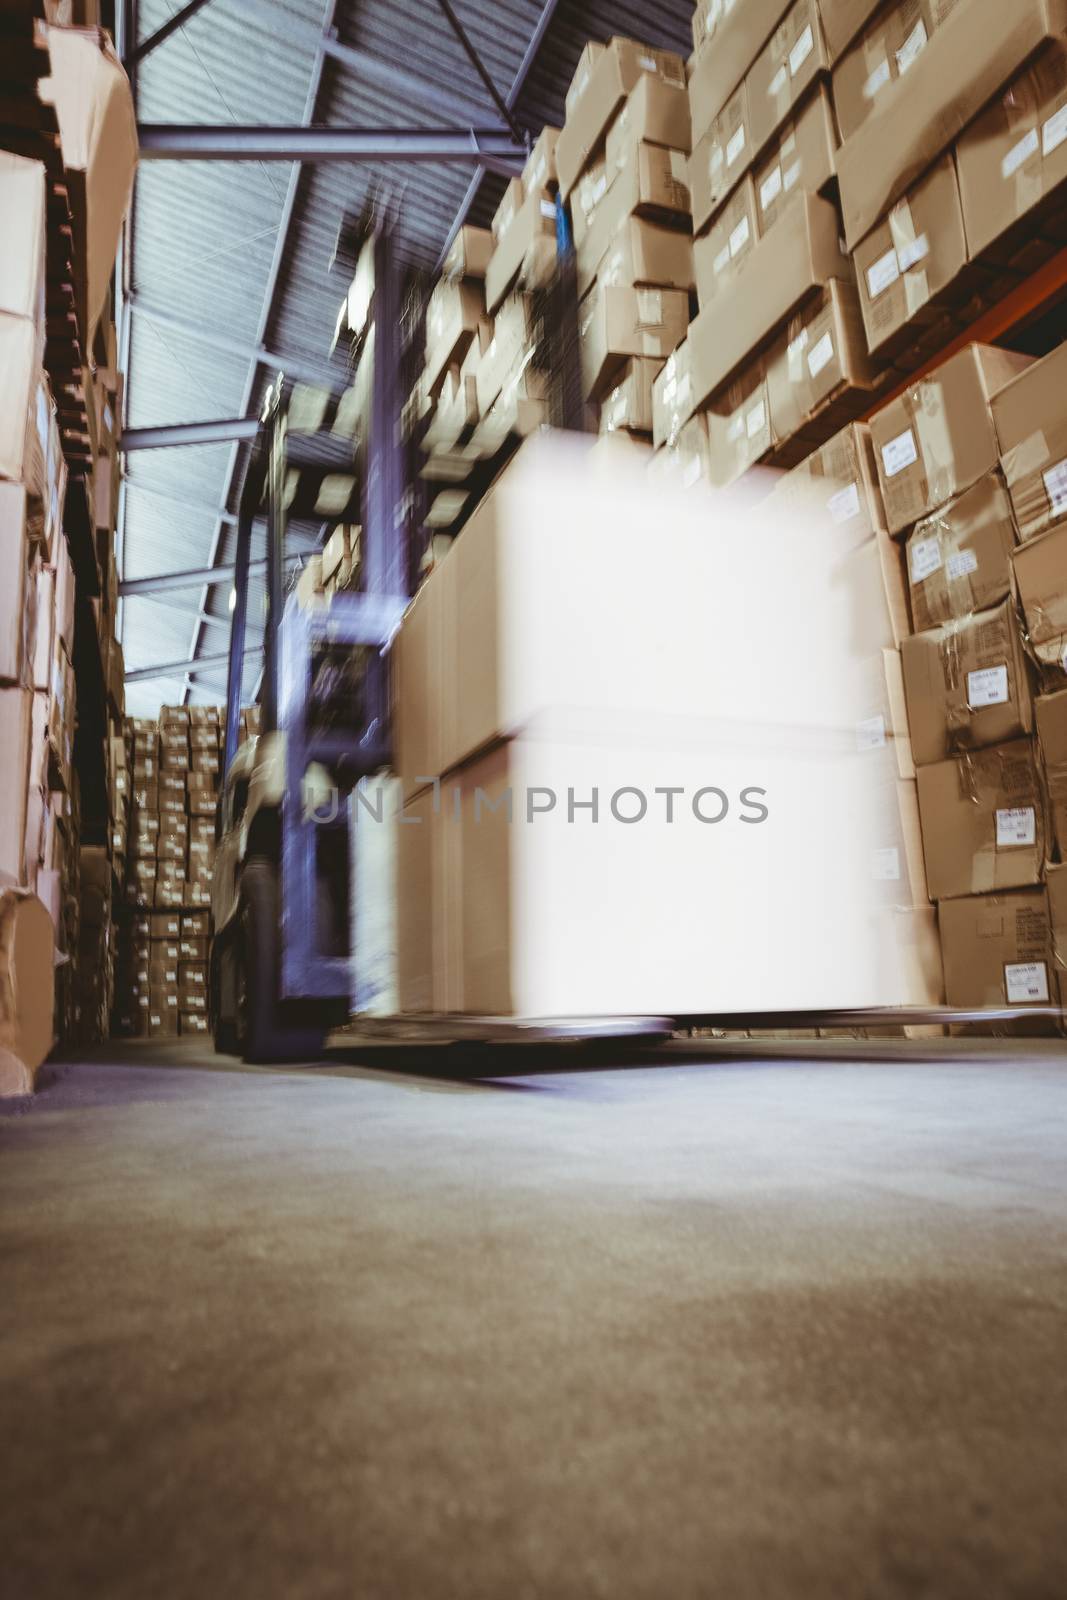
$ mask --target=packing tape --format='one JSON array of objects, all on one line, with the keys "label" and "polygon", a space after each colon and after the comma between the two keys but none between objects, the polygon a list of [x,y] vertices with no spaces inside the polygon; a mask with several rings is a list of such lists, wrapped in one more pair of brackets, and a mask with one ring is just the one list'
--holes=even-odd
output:
[{"label": "packing tape", "polygon": [[953,443],[948,423],[946,402],[941,384],[932,378],[919,383],[910,395],[913,422],[922,457],[928,491],[928,498],[936,503],[948,500],[952,493],[955,463]]},{"label": "packing tape", "polygon": [[1017,445],[1002,454],[1001,462],[1006,478],[1009,485],[1042,470],[1050,458],[1050,452],[1047,440],[1042,430],[1037,430]]}]

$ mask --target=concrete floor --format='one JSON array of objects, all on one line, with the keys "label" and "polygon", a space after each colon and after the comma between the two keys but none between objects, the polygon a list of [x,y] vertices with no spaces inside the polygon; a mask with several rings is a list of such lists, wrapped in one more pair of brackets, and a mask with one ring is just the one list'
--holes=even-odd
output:
[{"label": "concrete floor", "polygon": [[[1054,1044],[939,1049],[933,1063],[902,1046],[865,1061],[829,1046],[822,1059],[769,1059],[766,1045],[707,1065],[708,1045],[675,1051],[676,1066],[461,1082],[392,1075],[352,1064],[306,1071],[249,1071],[209,1058],[192,1042],[113,1049],[109,1058],[58,1068],[38,1100],[0,1115],[0,1325],[3,1329],[0,1590],[12,1600],[98,1596],[113,1600],[582,1597],[758,1600],[1065,1596],[1067,1582],[1067,1056]],[[549,1063],[536,1049],[519,1068]]]}]

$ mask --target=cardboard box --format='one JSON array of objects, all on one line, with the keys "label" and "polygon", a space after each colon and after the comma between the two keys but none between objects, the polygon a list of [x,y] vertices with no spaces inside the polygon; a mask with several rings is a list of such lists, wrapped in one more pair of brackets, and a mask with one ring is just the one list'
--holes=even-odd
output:
[{"label": "cardboard box", "polygon": [[757,221],[760,234],[766,233],[786,208],[793,191],[823,194],[835,178],[835,158],[838,141],[830,95],[825,83],[818,83],[802,105],[781,126],[768,149],[754,168],[753,177],[757,199]]},{"label": "cardboard box", "polygon": [[1035,715],[1039,748],[1048,793],[1050,830],[1060,862],[1067,862],[1067,688],[1052,694],[1039,697],[1035,702]]},{"label": "cardboard box", "polygon": [[689,95],[676,83],[645,73],[617,112],[606,136],[605,163],[609,170],[619,170],[629,162],[629,150],[643,142],[685,154],[692,149]]},{"label": "cardboard box", "polygon": [[673,442],[684,424],[693,412],[688,339],[683,339],[668,357],[653,384],[652,416],[653,442],[656,447]]},{"label": "cardboard box", "polygon": [[521,178],[513,178],[508,181],[501,199],[491,221],[491,232],[497,247],[511,228],[522,208],[525,200],[525,192]]},{"label": "cardboard box", "polygon": [[54,570],[37,566],[35,543],[31,540],[27,492],[21,484],[0,481],[0,683],[36,687],[38,676],[44,677],[40,687],[47,688],[53,643],[54,598]]},{"label": "cardboard box", "polygon": [[665,359],[684,337],[688,326],[689,299],[686,291],[665,289],[597,286],[582,308],[579,327],[584,393],[588,399],[607,393],[625,361],[636,356]]},{"label": "cardboard box", "polygon": [[[46,467],[51,407],[47,384],[38,362],[39,334],[32,319],[0,313],[0,368],[6,376],[0,392],[0,477],[25,485],[32,499],[42,506],[46,499]],[[37,536],[43,535],[44,521],[43,512],[34,523]]]},{"label": "cardboard box", "polygon": [[989,402],[1006,383],[1031,364],[1029,357],[976,344],[966,347],[872,416],[870,426],[876,450],[889,531],[895,534],[971,486],[998,463],[998,449]]},{"label": "cardboard box", "polygon": [[714,0],[706,0],[703,9],[702,43],[689,80],[694,144],[702,138],[740,83],[787,10],[788,0],[737,0],[734,4],[715,7]]},{"label": "cardboard box", "polygon": [[911,745],[900,653],[897,648],[883,647],[857,664],[853,676],[856,748],[860,752],[886,764],[890,777],[899,780],[913,780],[916,774]]},{"label": "cardboard box", "polygon": [[685,68],[681,57],[666,51],[656,50],[631,40],[616,37],[596,53],[584,52],[567,98],[567,116],[556,145],[556,164],[561,194],[567,199],[586,164],[601,143],[610,124],[621,104],[647,73],[684,92],[686,87]]},{"label": "cardboard box", "polygon": [[0,213],[5,217],[5,246],[0,258],[0,312],[29,319],[37,331],[37,363],[43,362],[45,321],[46,201],[46,176],[44,164],[4,151],[0,155]]},{"label": "cardboard box", "polygon": [[620,374],[618,382],[601,404],[600,432],[626,431],[650,434],[652,430],[652,392],[654,380],[662,365],[658,359],[637,357],[627,363]]},{"label": "cardboard box", "polygon": [[556,169],[555,152],[560,130],[547,124],[542,129],[524,166],[522,178],[524,192],[528,199],[535,194],[542,197],[558,189],[558,177]]},{"label": "cardboard box", "polygon": [[939,911],[947,1003],[957,1009],[1054,1004],[1054,971],[1049,906],[1044,889],[1037,888],[1010,893],[970,896],[945,902]]},{"label": "cardboard box", "polygon": [[843,142],[837,159],[846,242],[853,249],[891,205],[917,181],[929,164],[952,145],[962,131],[1045,40],[1067,32],[1067,0],[972,0],[954,7],[912,63],[906,75],[889,84],[880,95],[879,111]]},{"label": "cardboard box", "polygon": [[901,650],[914,757],[919,767],[965,750],[1006,743],[1033,731],[1033,704],[1019,624],[1011,598],[992,610],[904,639]]},{"label": "cardboard box", "polygon": [[708,478],[713,487],[725,488],[731,485],[769,452],[773,441],[767,381],[763,363],[756,361],[732,381],[705,410],[685,425],[688,430],[703,424],[707,432]]},{"label": "cardboard box", "polygon": [[1060,344],[1046,357],[1032,365],[995,393],[992,406],[1003,470],[1022,541],[1036,538],[1067,513],[1067,344]]},{"label": "cardboard box", "polygon": [[1036,58],[1002,91],[960,137],[956,151],[965,226],[970,254],[974,258],[1005,236],[1022,218],[1028,217],[1067,180],[1067,46],[1060,40],[1045,46]]},{"label": "cardboard box", "polygon": [[475,376],[479,415],[485,416],[508,380],[519,368],[531,347],[533,324],[529,297],[515,292],[501,303],[494,320],[492,337],[476,368]]},{"label": "cardboard box", "polygon": [[1017,548],[1012,557],[1015,578],[1026,621],[1029,644],[1041,665],[1049,670],[1058,687],[1066,682],[1067,666],[1067,522]]},{"label": "cardboard box", "polygon": [[795,0],[753,64],[747,79],[753,145],[756,151],[764,147],[818,77],[829,69],[830,61],[823,37],[816,0]]},{"label": "cardboard box", "polygon": [[426,328],[426,359],[423,380],[427,394],[434,396],[438,393],[449,366],[462,359],[473,335],[485,313],[484,290],[479,280],[467,279],[439,280],[432,293],[427,307]]},{"label": "cardboard box", "polygon": [[1011,587],[1012,554],[1016,541],[1016,530],[1009,497],[998,470],[979,478],[977,484],[916,524],[907,541],[909,582],[912,612],[917,633],[994,606],[1007,597]]},{"label": "cardboard box", "polygon": [[860,30],[882,2],[882,0],[819,0],[819,9],[823,32],[831,62],[837,62]]},{"label": "cardboard box", "polygon": [[556,206],[554,201],[537,191],[525,198],[510,225],[499,237],[485,277],[485,309],[494,314],[508,292],[522,274],[525,262],[537,248],[538,240],[548,240],[554,244],[556,236]]},{"label": "cardboard box", "polygon": [[[596,260],[592,248],[578,251],[578,287],[580,296],[586,294],[595,280],[601,288],[620,287],[648,287],[680,290],[687,294],[695,287],[692,239],[687,234],[644,217],[628,216],[608,240],[606,252]],[[598,238],[597,231],[591,230],[584,245],[593,247]]]},{"label": "cardboard box", "polygon": [[770,351],[767,366],[771,427],[777,444],[801,435],[821,412],[853,396],[852,414],[865,406],[879,379],[879,370],[868,354],[855,283],[833,278],[818,297],[795,313]]},{"label": "cardboard box", "polygon": [[872,19],[833,67],[833,93],[838,125],[842,139],[847,139],[878,111],[889,86],[908,72],[934,31],[933,9],[927,0],[889,0],[876,10]]},{"label": "cardboard box", "polygon": [[958,279],[969,261],[954,157],[950,153],[938,161],[855,249],[855,264],[867,341],[870,351],[890,354],[904,342],[903,331],[918,320],[931,321],[940,298]]},{"label": "cardboard box", "polygon": [[182,915],[180,933],[181,937],[203,938],[210,936],[210,914],[206,911],[191,912],[186,910]]},{"label": "cardboard box", "polygon": [[717,214],[706,232],[693,242],[694,275],[701,309],[705,308],[719,294],[732,288],[758,239],[756,192],[752,177],[747,175]]},{"label": "cardboard box", "polygon": [[612,239],[630,216],[641,215],[687,232],[691,223],[688,185],[688,159],[684,153],[646,142],[621,146],[617,152],[617,162],[597,165],[579,182],[572,207],[580,277],[579,292],[587,285],[598,263],[611,246]]},{"label": "cardboard box", "polygon": [[714,301],[698,315],[689,332],[691,376],[697,406],[716,392],[743,363],[747,363],[814,288],[822,287],[833,278],[850,278],[852,271],[851,262],[841,249],[835,207],[818,197],[797,194],[773,232],[754,248],[734,293]]},{"label": "cardboard box", "polygon": [[884,530],[876,529],[868,541],[845,556],[833,580],[846,586],[853,653],[859,659],[873,650],[900,648],[910,635],[910,621],[907,602],[907,587],[902,549]]},{"label": "cardboard box", "polygon": [[919,801],[914,780],[889,777],[876,792],[876,812],[870,870],[875,903],[904,911],[928,909],[930,898],[928,890]]},{"label": "cardboard box", "polygon": [[832,557],[864,545],[877,529],[885,529],[885,516],[870,430],[863,424],[854,423],[847,426],[779,480],[774,493],[823,519],[827,534],[827,550]]},{"label": "cardboard box", "polygon": [[917,782],[930,895],[934,901],[1039,884],[1042,880],[1046,851],[1046,820],[1034,747],[1029,739],[970,753],[955,759],[919,767]]},{"label": "cardboard box", "polygon": [[[1067,865],[1059,865],[1047,869],[1046,890],[1049,905],[1053,951],[1053,964],[1058,984],[1060,1006],[1067,1009]],[[1060,1023],[1061,1032],[1067,1031],[1062,1017]]]},{"label": "cardboard box", "polygon": [[758,152],[752,138],[747,86],[743,82],[731,96],[707,130],[694,144],[688,170],[688,185],[690,190],[694,232],[700,234],[721,204],[746,174]]},{"label": "cardboard box", "polygon": [[179,1030],[181,1035],[207,1035],[210,1031],[210,1025],[207,1015],[203,1012],[192,1011],[187,1008],[181,1010],[179,1016]]}]

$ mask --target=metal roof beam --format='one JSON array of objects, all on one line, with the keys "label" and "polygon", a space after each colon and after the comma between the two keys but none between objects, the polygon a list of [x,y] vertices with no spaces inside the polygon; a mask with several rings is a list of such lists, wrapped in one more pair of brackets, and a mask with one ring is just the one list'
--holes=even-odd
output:
[{"label": "metal roof beam", "polygon": [[[538,20],[522,60],[507,94],[506,102],[510,110],[515,106],[537,57],[558,5],[558,0],[544,0]],[[464,196],[437,260],[435,270],[439,271],[460,229],[464,225],[472,207],[485,167],[484,163],[472,176]]]},{"label": "metal roof beam", "polygon": [[209,0],[188,0],[188,3],[170,17],[149,37],[132,48],[123,57],[123,64],[127,71],[161,44],[186,22],[207,4]]},{"label": "metal roof beam", "polygon": [[[125,598],[155,594],[169,590],[197,587],[209,587],[233,582],[236,567],[232,563],[178,571],[144,578],[119,580],[119,596]],[[266,571],[266,557],[252,559],[249,563],[249,574]],[[286,556],[286,565],[291,567],[303,564],[304,558],[298,554]]]},{"label": "metal roof beam", "polygon": [[449,0],[438,0],[439,5],[455,35],[505,123],[510,129],[516,140],[526,146],[526,136],[514,117],[510,106],[500,93]]},{"label": "metal roof beam", "polygon": [[446,88],[359,48],[345,43],[332,34],[323,41],[324,53],[363,80],[389,93],[402,95],[424,107],[435,111],[447,121],[465,122],[472,113],[468,98],[451,92]]},{"label": "metal roof beam", "polygon": [[148,303],[138,294],[132,294],[126,298],[134,313],[150,322],[169,328],[210,345],[215,349],[245,361],[255,360],[261,365],[303,382],[326,387],[339,394],[345,386],[345,374],[339,369],[332,369],[325,363],[315,363],[299,357],[282,355],[261,345],[255,346],[232,338],[222,330],[165,308]]},{"label": "metal roof beam", "polygon": [[[158,678],[171,678],[194,677],[200,673],[228,665],[229,652],[202,655],[196,658],[157,664],[149,667],[136,668],[126,672],[125,679],[126,684],[142,682]],[[254,644],[247,647],[244,653],[245,658],[262,653],[262,644]]]},{"label": "metal roof beam", "polygon": [[526,145],[500,129],[369,129],[337,126],[209,125],[148,123],[138,127],[141,160],[198,160],[330,162],[361,160],[376,162],[438,162],[467,161],[503,164],[507,172],[518,171],[526,156]]},{"label": "metal roof beam", "polygon": [[127,453],[140,450],[255,439],[260,425],[257,418],[235,418],[201,422],[126,429],[121,436],[121,449]]}]

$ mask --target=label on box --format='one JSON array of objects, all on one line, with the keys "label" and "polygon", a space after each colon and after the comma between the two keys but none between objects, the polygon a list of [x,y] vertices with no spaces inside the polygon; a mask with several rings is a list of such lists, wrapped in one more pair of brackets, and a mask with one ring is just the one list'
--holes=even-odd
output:
[{"label": "label on box", "polygon": [[1001,163],[1002,177],[1007,181],[1024,164],[1029,157],[1038,151],[1040,142],[1037,130],[1032,129],[1007,152]]},{"label": "label on box", "polygon": [[542,216],[550,219],[554,219],[556,215],[556,208],[553,202],[548,200],[542,199],[540,203],[540,208]]},{"label": "label on box", "polygon": [[863,92],[864,99],[873,100],[879,91],[890,81],[891,71],[888,58],[883,58],[869,75],[864,85]]},{"label": "label on box", "polygon": [[801,163],[799,160],[794,162],[783,171],[783,188],[788,192],[796,183],[800,177],[801,173]]},{"label": "label on box", "polygon": [[1042,151],[1044,156],[1049,156],[1067,137],[1067,104],[1046,121],[1042,130]]},{"label": "label on box", "polygon": [[799,334],[790,341],[787,347],[787,356],[791,369],[799,361],[799,357],[807,347],[809,337],[807,328],[803,328]]},{"label": "label on box", "polygon": [[776,165],[761,184],[759,193],[761,210],[766,210],[782,191],[783,186],[782,171],[780,165]]},{"label": "label on box", "polygon": [[816,343],[809,352],[807,358],[807,363],[810,375],[814,379],[834,357],[834,347],[831,333],[827,331]]},{"label": "label on box", "polygon": [[910,553],[911,561],[911,578],[914,583],[919,583],[943,566],[939,538],[935,537],[912,542]]},{"label": "label on box", "polygon": [[900,271],[896,249],[892,248],[879,258],[868,268],[866,276],[869,296],[873,300],[877,298],[897,281]]},{"label": "label on box", "polygon": [[1067,510],[1067,458],[1049,469],[1042,475],[1052,512],[1057,515]]},{"label": "label on box", "polygon": [[750,409],[746,417],[746,429],[748,438],[751,439],[764,429],[766,422],[766,408],[762,399],[758,404]]},{"label": "label on box", "polygon": [[1047,1003],[1049,999],[1049,989],[1047,965],[1043,962],[1005,964],[1004,968],[1007,999],[1009,1003]]},{"label": "label on box", "polygon": [[768,94],[770,98],[777,99],[787,88],[789,77],[787,68],[784,63],[772,78],[768,87]]},{"label": "label on box", "polygon": [[968,575],[978,569],[978,559],[973,550],[965,549],[954,553],[950,556],[946,565],[947,578],[951,581],[955,581]]},{"label": "label on box", "polygon": [[1000,809],[996,810],[996,848],[1022,846],[1033,846],[1036,841],[1036,816],[1034,807]]},{"label": "label on box", "polygon": [[741,124],[728,141],[726,147],[726,164],[731,167],[741,155],[744,149],[746,140],[746,132],[744,124]]},{"label": "label on box", "polygon": [[858,751],[866,751],[885,747],[887,743],[885,719],[881,714],[861,721],[856,727],[857,747]]},{"label": "label on box", "polygon": [[1007,664],[971,672],[967,676],[968,705],[970,709],[978,709],[999,704],[1006,704],[1009,699]]},{"label": "label on box", "polygon": [[795,76],[814,48],[814,44],[812,26],[808,24],[788,55],[790,75]]},{"label": "label on box", "polygon": [[860,499],[858,485],[854,483],[832,494],[827,503],[830,515],[835,524],[841,524],[850,520],[860,512]]},{"label": "label on box", "polygon": [[926,30],[924,23],[921,18],[896,54],[898,70],[901,75],[905,74],[928,42]]},{"label": "label on box", "polygon": [[749,219],[745,215],[729,235],[729,253],[731,258],[735,257],[748,243],[750,235]]},{"label": "label on box", "polygon": [[725,245],[714,258],[713,263],[713,270],[716,275],[720,275],[730,264],[731,257],[729,245]]},{"label": "label on box", "polygon": [[882,450],[883,467],[887,478],[891,478],[907,468],[918,460],[918,454],[913,433],[910,427],[887,443]]},{"label": "label on box", "polygon": [[901,872],[899,851],[894,847],[876,850],[872,859],[872,874],[875,880],[884,882],[897,881],[901,880]]},{"label": "label on box", "polygon": [[905,273],[929,254],[929,245],[926,233],[898,248],[897,255],[900,271]]}]

